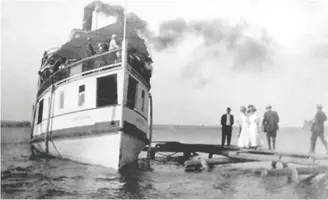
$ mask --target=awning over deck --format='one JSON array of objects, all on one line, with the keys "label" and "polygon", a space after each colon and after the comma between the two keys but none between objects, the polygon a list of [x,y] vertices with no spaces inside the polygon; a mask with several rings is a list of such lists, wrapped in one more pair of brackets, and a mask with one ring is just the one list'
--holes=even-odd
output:
[{"label": "awning over deck", "polygon": [[[56,55],[74,59],[80,59],[84,58],[88,56],[87,51],[87,39],[92,38],[91,44],[95,47],[100,43],[109,42],[113,34],[116,34],[119,39],[119,42],[121,42],[123,38],[123,23],[115,23],[108,26],[86,33],[80,34],[80,37],[74,38],[62,46],[58,51],[54,53]],[[128,23],[127,26],[126,36],[128,40],[128,48],[134,48],[140,53],[147,57],[149,56],[146,45],[144,40],[138,36],[137,32]]]}]

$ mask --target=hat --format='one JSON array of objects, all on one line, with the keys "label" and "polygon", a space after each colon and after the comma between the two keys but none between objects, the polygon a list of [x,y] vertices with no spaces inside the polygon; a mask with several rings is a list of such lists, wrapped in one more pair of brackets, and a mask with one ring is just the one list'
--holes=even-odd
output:
[{"label": "hat", "polygon": [[114,38],[117,37],[116,34],[114,34],[110,37]]},{"label": "hat", "polygon": [[255,113],[256,109],[254,105],[249,105],[248,108],[247,112],[249,112],[254,111]]},{"label": "hat", "polygon": [[269,109],[271,109],[273,107],[269,104],[264,108]]}]

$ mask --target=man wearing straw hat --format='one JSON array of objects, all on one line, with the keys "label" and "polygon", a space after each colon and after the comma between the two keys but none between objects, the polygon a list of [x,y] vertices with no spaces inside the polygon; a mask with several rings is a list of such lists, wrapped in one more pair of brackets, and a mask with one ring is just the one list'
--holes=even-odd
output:
[{"label": "man wearing straw hat", "polygon": [[[271,105],[267,105],[266,108],[267,111],[265,112],[264,117],[262,123],[263,127],[263,131],[266,133],[267,137],[268,147],[270,151],[273,148],[275,151],[275,147],[277,131],[279,128],[278,124],[279,120],[279,117],[277,112],[276,111],[272,111],[272,107]],[[271,140],[272,142],[272,147],[271,144]]]},{"label": "man wearing straw hat", "polygon": [[327,118],[326,114],[322,111],[323,107],[321,104],[317,105],[317,112],[313,120],[313,123],[311,129],[312,134],[311,137],[311,146],[310,153],[314,153],[315,149],[316,143],[317,138],[319,137],[326,149],[328,155],[328,147],[327,142],[324,137],[324,124],[327,119]]}]

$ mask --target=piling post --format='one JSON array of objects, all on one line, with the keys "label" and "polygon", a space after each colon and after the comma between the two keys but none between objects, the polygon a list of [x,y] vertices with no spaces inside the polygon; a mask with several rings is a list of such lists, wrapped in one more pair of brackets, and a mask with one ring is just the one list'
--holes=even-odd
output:
[{"label": "piling post", "polygon": [[153,95],[149,94],[150,111],[149,113],[150,117],[149,130],[149,144],[148,144],[149,146],[147,154],[147,162],[149,169],[150,167],[150,160],[155,157],[155,153],[153,152],[152,151],[152,146],[151,148],[152,141],[152,137],[153,121],[153,107],[152,96]]},{"label": "piling post", "polygon": [[45,143],[45,149],[46,153],[49,153],[49,142],[50,122],[53,101],[53,96],[55,89],[55,87],[53,83],[51,86],[51,91],[49,103],[48,115],[47,124],[46,132]]}]

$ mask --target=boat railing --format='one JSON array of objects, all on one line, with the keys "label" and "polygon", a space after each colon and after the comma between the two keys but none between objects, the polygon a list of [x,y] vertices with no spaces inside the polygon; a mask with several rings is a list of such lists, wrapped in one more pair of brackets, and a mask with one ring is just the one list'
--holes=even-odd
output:
[{"label": "boat railing", "polygon": [[54,73],[53,71],[55,67],[54,66],[48,67],[40,76],[40,80],[41,79],[38,92],[38,96],[42,94],[50,85],[55,84],[59,84],[67,81],[73,79],[100,71],[102,71],[117,67],[119,67],[121,64],[120,56],[116,55],[121,52],[121,48],[118,49],[107,51],[103,53],[94,55],[69,64],[62,64]]},{"label": "boat railing", "polygon": [[[46,60],[42,61],[42,62],[40,69],[40,71],[44,71],[42,70],[47,67],[49,60],[50,58],[51,60],[51,58],[59,48],[60,47],[54,47],[52,48],[51,48],[45,51],[46,53],[46,57],[48,57],[44,59]],[[42,60],[45,58],[43,56]]]}]

